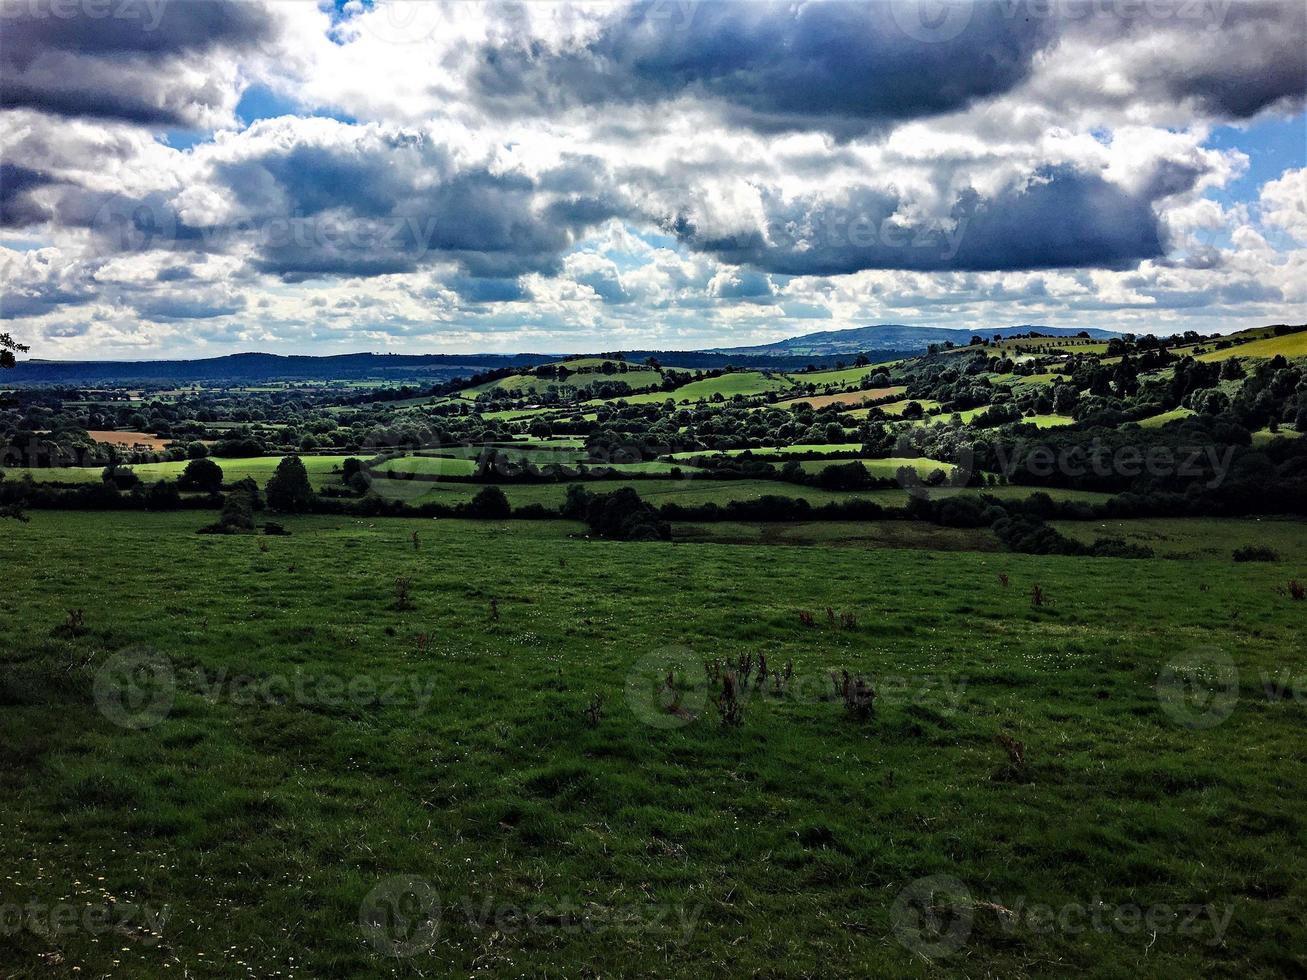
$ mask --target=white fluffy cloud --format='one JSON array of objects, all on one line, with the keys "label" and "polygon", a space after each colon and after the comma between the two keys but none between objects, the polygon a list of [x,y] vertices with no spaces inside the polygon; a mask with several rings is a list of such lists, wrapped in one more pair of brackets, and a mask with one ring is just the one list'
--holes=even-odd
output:
[{"label": "white fluffy cloud", "polygon": [[[306,3],[127,4],[138,18],[48,17],[34,0],[0,0],[8,42],[0,58],[2,312],[15,333],[62,354],[175,349],[390,347],[472,349],[676,346],[887,320],[945,324],[1040,322],[1160,330],[1301,318],[1306,169],[1297,166],[1232,200],[1251,163],[1248,153],[1212,138],[1215,128],[1276,117],[1303,121],[1305,15],[1300,2],[1004,3],[639,4],[351,2],[338,12]],[[241,94],[253,92],[287,114],[244,124]]]}]

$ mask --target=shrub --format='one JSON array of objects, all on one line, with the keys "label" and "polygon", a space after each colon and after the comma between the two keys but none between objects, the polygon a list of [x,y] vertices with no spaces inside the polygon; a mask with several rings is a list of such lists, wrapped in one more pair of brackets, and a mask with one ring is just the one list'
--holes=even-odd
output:
[{"label": "shrub", "polygon": [[224,475],[222,468],[212,460],[207,458],[192,458],[177,481],[177,486],[183,490],[192,490],[204,492],[214,492],[221,488]]},{"label": "shrub", "polygon": [[1248,545],[1234,550],[1232,559],[1236,562],[1278,562],[1280,557],[1275,550],[1265,546]]},{"label": "shrub", "polygon": [[289,455],[281,460],[274,474],[269,480],[265,490],[269,507],[280,512],[301,512],[309,509],[313,502],[314,495],[307,472],[301,459],[295,455]]},{"label": "shrub", "polygon": [[590,500],[586,513],[586,522],[597,536],[616,540],[670,540],[670,525],[660,519],[656,510],[641,498],[632,487],[623,487],[612,493],[597,495]]},{"label": "shrub", "polygon": [[512,508],[502,489],[497,486],[487,486],[477,493],[475,497],[463,507],[463,512],[466,516],[479,519],[505,519],[511,516]]}]

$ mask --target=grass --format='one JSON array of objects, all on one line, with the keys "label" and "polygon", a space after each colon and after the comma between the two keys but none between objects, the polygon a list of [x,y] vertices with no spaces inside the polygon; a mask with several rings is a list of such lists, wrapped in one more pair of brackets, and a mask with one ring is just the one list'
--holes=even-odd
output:
[{"label": "grass", "polygon": [[882,388],[866,389],[840,394],[817,395],[793,397],[783,402],[778,402],[777,407],[791,408],[799,404],[808,404],[813,410],[834,405],[843,405],[855,408],[864,404],[894,395],[901,394],[907,389],[903,386],[891,386]]},{"label": "grass", "polygon": [[[4,527],[7,587],[0,595],[0,848],[6,904],[167,908],[162,934],[12,931],[0,947],[0,970],[15,975],[372,977],[463,974],[745,976],[1041,975],[1265,977],[1301,974],[1307,947],[1301,699],[1267,699],[1260,678],[1300,670],[1301,608],[1275,590],[1303,564],[1237,565],[1225,559],[1132,561],[855,547],[773,547],[750,543],[620,544],[585,540],[576,524],[288,518],[288,539],[196,537],[200,514],[35,513],[28,525]],[[684,707],[701,705],[702,658],[751,655],[795,664],[791,697],[749,696],[739,728],[657,710],[652,685],[678,657]],[[398,874],[429,880],[443,910],[431,945],[406,960],[381,955],[358,924],[369,894]],[[170,708],[143,730],[117,726],[96,706],[95,680],[115,650],[154,648],[177,681]],[[1222,724],[1192,730],[1156,691],[1168,663],[1188,650],[1215,647],[1238,665],[1236,699]],[[905,887],[935,874],[962,882],[970,925],[951,954],[932,965],[901,942]],[[865,675],[882,693],[873,719],[859,724],[828,698],[828,670]],[[1112,909],[1211,908],[1228,925],[1130,918],[1058,917],[1100,902]],[[411,610],[394,609],[395,577],[411,577]],[[72,606],[85,609],[85,634],[58,632]],[[1025,765],[1014,767],[998,735],[1023,742]],[[855,614],[853,629],[827,625],[825,608]],[[604,699],[593,728],[585,713],[596,694]],[[102,682],[100,705],[123,705]],[[1051,604],[1031,607],[1035,583]]]},{"label": "grass", "polygon": [[1196,360],[1208,362],[1222,361],[1233,357],[1268,358],[1280,355],[1290,358],[1307,357],[1307,330],[1291,334],[1265,337],[1229,347],[1222,350],[1214,350],[1198,356]]},{"label": "grass", "polygon": [[475,472],[476,464],[475,459],[428,456],[410,456],[388,461],[372,469],[373,474],[397,472],[445,476],[470,476]]},{"label": "grass", "polygon": [[1194,414],[1193,410],[1183,407],[1176,408],[1141,420],[1137,423],[1143,428],[1159,428],[1171,422],[1186,419]]},{"label": "grass", "polygon": [[1275,550],[1286,563],[1300,567],[1307,563],[1307,525],[1297,521],[1274,519],[1231,519],[1157,518],[1101,522],[1055,522],[1054,526],[1067,535],[1089,543],[1094,537],[1112,536],[1152,548],[1158,557],[1189,560],[1228,560],[1236,548],[1252,545],[1265,545]]},{"label": "grass", "polygon": [[[712,502],[722,506],[733,500],[755,500],[767,494],[804,499],[815,505],[856,499],[873,501],[887,507],[903,507],[910,498],[907,490],[893,489],[845,492],[832,491],[774,480],[727,480],[686,478],[619,480],[595,480],[584,483],[594,493],[611,492],[628,485],[655,506],[670,502],[692,507]],[[468,501],[485,486],[480,483],[417,483],[412,481],[377,479],[371,485],[375,492],[414,504],[437,502],[452,505]],[[516,507],[534,504],[556,508],[562,504],[568,487],[566,482],[546,484],[499,484],[511,504]],[[1100,502],[1110,499],[1110,494],[1050,488],[1041,490],[1055,499]],[[1037,490],[1031,487],[1002,486],[986,488],[984,492],[1002,499],[1025,499]],[[689,475],[693,468],[681,462],[681,469]],[[883,475],[894,476],[894,471]]]},{"label": "grass", "polygon": [[775,391],[785,391],[794,386],[787,376],[770,374],[759,371],[739,371],[727,373],[715,378],[707,378],[689,383],[671,392],[661,393],[663,398],[670,397],[676,402],[705,400],[719,394],[727,401],[736,395],[749,396]]},{"label": "grass", "polygon": [[1032,424],[1039,428],[1055,428],[1074,425],[1076,420],[1069,416],[1053,414],[1040,414],[1026,417],[1021,421],[1025,424]]}]

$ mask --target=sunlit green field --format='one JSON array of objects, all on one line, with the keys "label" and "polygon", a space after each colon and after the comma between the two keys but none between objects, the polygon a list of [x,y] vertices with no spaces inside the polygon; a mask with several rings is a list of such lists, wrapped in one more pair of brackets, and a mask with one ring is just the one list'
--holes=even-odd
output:
[{"label": "sunlit green field", "polygon": [[[36,481],[56,482],[98,482],[101,478],[104,467],[72,467],[18,468],[10,467],[2,469],[8,479],[20,479],[29,473]],[[213,458],[222,469],[225,481],[233,482],[249,477],[262,485],[272,476],[280,462],[281,456],[233,459]],[[348,457],[343,455],[301,456],[312,483],[317,486],[338,480],[341,464]],[[187,465],[186,461],[135,464],[127,467],[143,481],[151,482],[163,479],[174,480],[182,474]]]},{"label": "sunlit green field", "polygon": [[[1223,556],[1130,561],[861,547],[790,547],[720,525],[726,543],[604,543],[569,523],[286,518],[291,538],[197,537],[201,514],[32,513],[30,523],[0,526],[7,582],[0,596],[0,852],[5,913],[0,972],[15,976],[233,977],[502,976],[1289,976],[1307,971],[1304,728],[1303,607],[1283,591],[1289,577],[1307,578],[1303,558],[1238,566]],[[763,655],[794,670],[782,694],[749,692],[738,727],[720,724],[701,661]],[[873,717],[857,721],[832,696],[829,671],[860,673],[880,692]],[[1191,665],[1211,696],[1186,697]],[[995,739],[1022,742],[1020,763]],[[658,690],[670,669],[676,694]]]}]

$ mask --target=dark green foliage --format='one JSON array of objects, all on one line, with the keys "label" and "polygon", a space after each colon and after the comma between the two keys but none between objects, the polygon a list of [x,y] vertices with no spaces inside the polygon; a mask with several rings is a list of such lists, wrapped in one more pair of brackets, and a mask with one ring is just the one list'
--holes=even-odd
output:
[{"label": "dark green foliage", "polygon": [[181,476],[178,478],[177,485],[180,489],[207,492],[217,491],[221,488],[223,481],[223,470],[216,462],[207,458],[194,458],[187,465]]},{"label": "dark green foliage", "polygon": [[481,519],[508,519],[512,513],[512,509],[508,500],[502,489],[497,486],[488,486],[479,491],[473,499],[462,508],[466,516]]},{"label": "dark green foliage", "polygon": [[268,506],[273,510],[285,513],[303,512],[309,510],[314,500],[314,494],[303,461],[296,455],[283,457],[275,473],[268,481],[265,491]]},{"label": "dark green foliage", "polygon": [[1247,562],[1276,562],[1280,560],[1279,554],[1272,548],[1264,546],[1250,545],[1234,549],[1232,556],[1234,561],[1242,563]]},{"label": "dark green foliage", "polygon": [[616,540],[670,540],[670,526],[659,518],[658,512],[641,498],[633,488],[624,487],[611,493],[595,495],[588,503],[585,519],[592,532],[599,536]]}]

